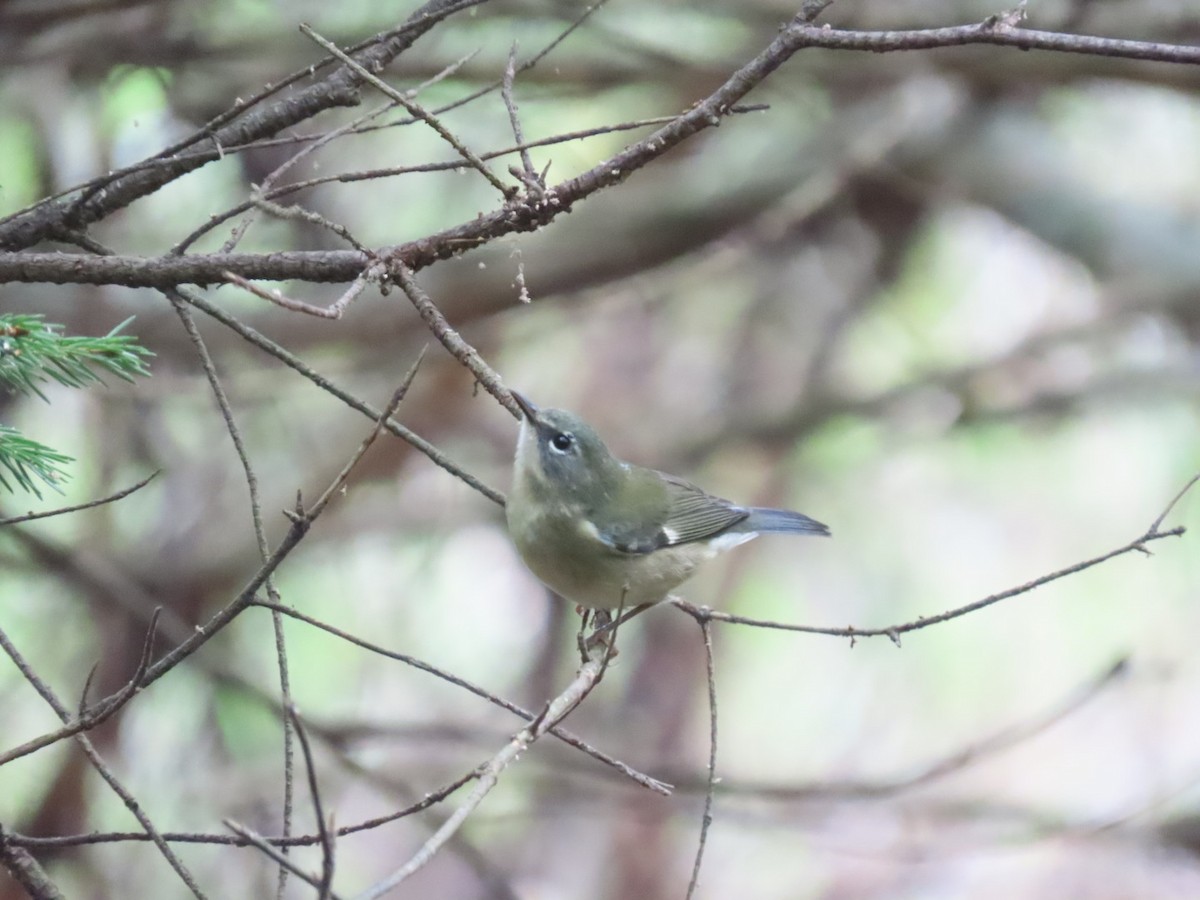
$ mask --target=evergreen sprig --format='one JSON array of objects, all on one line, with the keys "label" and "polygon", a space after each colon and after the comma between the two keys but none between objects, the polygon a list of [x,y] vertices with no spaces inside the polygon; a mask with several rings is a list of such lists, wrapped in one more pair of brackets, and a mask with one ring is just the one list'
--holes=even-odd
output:
[{"label": "evergreen sprig", "polygon": [[[40,315],[13,314],[0,316],[0,386],[21,393],[34,394],[47,400],[39,386],[53,381],[72,388],[103,382],[103,375],[109,374],[131,382],[135,376],[148,376],[147,360],[154,354],[137,344],[135,336],[119,334],[132,319],[126,320],[101,337],[62,335],[62,326],[45,322]],[[59,485],[68,477],[62,467],[74,459],[25,436],[13,428],[0,424],[0,486],[11,492],[15,489],[4,476],[6,472],[18,486],[41,497],[36,483],[41,482],[61,492]]]},{"label": "evergreen sprig", "polygon": [[137,344],[135,337],[118,333],[133,319],[127,319],[102,337],[63,336],[60,325],[44,322],[41,315],[0,315],[0,380],[13,389],[46,398],[37,385],[52,380],[69,387],[82,387],[90,383],[103,382],[102,373],[108,373],[131,382],[135,375],[149,376],[145,360],[154,354]]},{"label": "evergreen sprig", "polygon": [[5,476],[6,471],[19,487],[31,492],[40,498],[41,494],[35,482],[35,478],[57,490],[59,485],[67,476],[62,466],[73,461],[72,457],[59,453],[52,448],[24,437],[21,433],[0,423],[0,486],[12,493],[14,489]]}]

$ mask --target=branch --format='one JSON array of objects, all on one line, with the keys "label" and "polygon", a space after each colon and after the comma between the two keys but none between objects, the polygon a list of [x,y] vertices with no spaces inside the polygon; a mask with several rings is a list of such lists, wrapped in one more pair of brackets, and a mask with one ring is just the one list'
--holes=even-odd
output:
[{"label": "branch", "polygon": [[31,900],[63,900],[63,896],[37,861],[26,849],[12,842],[10,833],[0,824],[0,864],[18,885],[25,890]]},{"label": "branch", "polygon": [[[287,707],[287,714],[299,739],[305,763],[311,799],[322,851],[322,873],[318,887],[318,900],[328,900],[333,897],[332,884],[335,867],[335,851],[333,838],[328,829],[319,792],[319,785],[311,750],[306,733],[295,706],[289,703]],[[284,836],[290,836],[286,831]]]},{"label": "branch", "polygon": [[230,819],[226,819],[222,822],[241,839],[241,844],[257,848],[283,869],[295,875],[322,893],[322,900],[327,897],[333,900],[339,900],[338,894],[323,889],[323,881],[306,872],[274,846],[271,841],[256,832]]},{"label": "branch", "polygon": [[548,704],[542,715],[538,716],[531,725],[514,736],[510,742],[477,770],[478,784],[459,807],[406,864],[359,895],[355,900],[377,900],[423,867],[456,832],[497,783],[503,770],[531,745],[573,711],[600,681],[611,656],[612,642],[606,645],[595,647],[588,661],[582,665],[571,684]]},{"label": "branch", "polygon": [[718,711],[710,619],[699,617],[695,620],[700,627],[705,654],[710,727],[709,753],[704,806],[700,832],[690,880],[686,892],[686,900],[691,900],[698,884],[708,833],[713,820],[712,809],[716,784],[716,767],[718,728]]},{"label": "branch", "polygon": [[[202,625],[197,625],[188,638],[150,666],[139,681],[142,688],[160,678],[197,650],[247,608],[255,602],[257,593],[303,538],[324,509],[330,495],[327,492],[323,501],[306,511],[297,501],[297,508],[288,514],[291,526],[277,547],[238,595]],[[271,606],[290,614],[290,609],[279,604]]]},{"label": "branch", "polygon": [[[396,660],[440,678],[528,721],[534,721],[537,717],[532,713],[466,680],[412,656],[387,649],[355,636],[291,608],[256,599],[255,605],[278,611],[369,651]],[[670,796],[670,786],[639,772],[628,765],[596,749],[568,730],[552,726],[550,733],[559,739],[603,763],[614,768],[640,785],[664,796]]]},{"label": "branch", "polygon": [[[163,838],[149,817],[133,796],[107,765],[86,735],[79,733],[74,737],[91,764],[136,819],[167,861],[197,900],[206,900],[195,879]],[[23,657],[2,629],[0,629],[0,647],[9,657],[20,672],[64,724],[70,721],[70,714],[52,690]]]},{"label": "branch", "polygon": [[482,358],[476,349],[465,341],[458,332],[451,327],[440,310],[416,282],[411,272],[404,265],[400,264],[393,267],[394,274],[404,292],[414,306],[425,323],[447,350],[473,374],[478,382],[508,410],[517,419],[521,419],[521,412],[508,389],[504,386],[501,377]]},{"label": "branch", "polygon": [[930,29],[893,31],[851,31],[796,23],[788,28],[799,43],[797,49],[808,47],[877,52],[923,50],[977,44],[999,45],[1026,50],[1033,49],[1116,58],[1193,65],[1200,64],[1200,46],[1171,44],[1026,29],[1007,24],[1002,17],[993,16],[977,24]]},{"label": "branch", "polygon": [[5,518],[0,518],[0,527],[62,515],[100,506],[120,500],[138,491],[160,474],[161,470],[157,470],[145,478],[129,487],[102,498],[75,505],[37,513],[31,512],[21,515]]},{"label": "branch", "polygon": [[482,160],[443,125],[440,120],[407,96],[368,71],[336,46],[303,23],[299,29],[324,49],[340,59],[365,81],[375,87],[391,100],[405,108],[411,115],[427,124],[444,140],[454,148],[467,163],[478,171],[506,198],[513,195],[517,189],[501,182]]},{"label": "branch", "polygon": [[[992,17],[979,24],[911,31],[850,31],[813,26],[809,21],[825,4],[811,4],[759,54],[708,97],[658,131],[583,174],[546,190],[549,201],[529,196],[508,203],[492,213],[418,241],[393,248],[393,255],[414,271],[510,232],[536,230],[578,201],[604,187],[620,183],[632,173],[701,130],[718,125],[732,105],[797,52],[808,47],[885,52],[983,44],[1182,64],[1200,64],[1200,47],[1047,32],[1013,27],[1005,17]],[[212,255],[201,259],[225,257],[220,264],[122,258],[126,276],[102,279],[90,260],[51,254],[32,254],[21,263],[12,253],[0,253],[0,281],[48,281],[54,283],[118,283],[130,286],[168,286],[181,283],[212,284],[227,270],[248,278],[350,281],[366,267],[365,254],[330,254]],[[213,135],[216,144],[243,143],[295,124],[328,106],[358,102],[354,89],[363,81],[357,70],[345,66],[328,79],[271,108],[252,125],[229,126]],[[201,164],[183,158],[173,170],[138,172],[100,192],[70,215],[68,224],[77,230]],[[64,227],[65,201],[0,224],[0,247],[22,249]],[[356,62],[367,70],[387,63],[444,15],[484,0],[466,0],[448,7],[444,0],[422,10],[427,15],[399,37],[357,57]],[[338,100],[323,99],[331,92]]]},{"label": "branch", "polygon": [[1159,530],[1162,522],[1187,491],[1200,480],[1199,472],[1170,502],[1164,510],[1151,524],[1147,531],[1127,544],[1109,552],[1045,575],[1024,584],[986,597],[982,599],[939,614],[884,628],[862,629],[852,626],[841,628],[828,628],[790,624],[749,618],[698,607],[678,598],[671,600],[675,605],[690,615],[722,622],[806,633],[820,634],[850,638],[852,643],[858,638],[886,636],[899,646],[901,634],[919,630],[966,615],[1007,599],[1027,593],[1041,586],[1099,565],[1112,559],[1135,551],[1150,555],[1146,545],[1163,538],[1181,536],[1187,531],[1182,525],[1165,531]]},{"label": "branch", "polygon": [[[320,834],[268,837],[257,835],[249,836],[238,831],[238,827],[231,826],[238,836],[192,832],[163,832],[162,837],[168,842],[233,846],[258,846],[256,838],[273,847],[295,847],[320,845],[323,839]],[[83,834],[48,837],[12,834],[11,842],[14,846],[38,848],[55,848],[108,843],[145,842],[150,839],[146,834],[138,832],[92,832]],[[475,774],[471,772],[430,793],[425,794],[420,801],[400,810],[353,825],[338,828],[332,833],[338,837],[363,832],[431,808],[445,799],[474,778]],[[316,886],[320,879],[303,876]]]},{"label": "branch", "polygon": [[26,742],[0,755],[0,766],[58,742],[63,739],[92,729],[106,721],[127,704],[140,690],[140,682],[150,664],[161,608],[155,608],[143,645],[142,653],[134,673],[124,687],[112,696],[80,712],[74,719],[66,720],[62,728]]},{"label": "branch", "polygon": [[[318,387],[334,396],[352,408],[377,421],[380,417],[380,411],[341,388],[311,368],[301,359],[270,339],[250,327],[195,292],[181,291],[181,295],[191,304],[231,329],[245,340],[268,353],[305,377]],[[389,432],[405,441],[440,467],[502,507],[505,501],[504,495],[480,481],[451,460],[435,446],[403,425],[387,418],[384,426]]]},{"label": "branch", "polygon": [[[1069,718],[1130,673],[1129,658],[1122,658],[1073,688],[1051,705],[1026,719],[1005,724],[991,733],[927,762],[910,768],[910,773],[884,779],[864,780],[822,780],[806,784],[722,780],[722,794],[780,802],[816,800],[874,800],[891,798],[914,788],[924,786],[1016,747]],[[697,793],[705,789],[707,779],[700,776],[675,772],[679,790]]]},{"label": "branch", "polygon": [[[171,161],[158,169],[137,169],[94,182],[80,198],[37,205],[31,209],[0,222],[0,247],[17,250],[34,245],[64,229],[81,230],[208,162],[221,158],[223,145],[239,145],[276,134],[332,107],[357,105],[362,77],[353,68],[343,65],[321,80],[290,95],[257,113],[243,115],[249,104],[239,104],[210,128],[206,127],[181,144],[164,152]],[[354,59],[368,71],[384,67],[439,22],[454,13],[481,4],[488,0],[430,0],[411,15],[403,27],[393,33],[376,36]],[[175,156],[176,151],[203,141],[209,149],[204,155]],[[279,88],[273,85],[253,102]]]}]

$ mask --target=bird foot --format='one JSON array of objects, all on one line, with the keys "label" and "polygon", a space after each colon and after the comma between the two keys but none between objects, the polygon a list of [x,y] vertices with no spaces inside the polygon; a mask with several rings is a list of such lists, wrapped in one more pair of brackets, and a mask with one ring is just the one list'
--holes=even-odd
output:
[{"label": "bird foot", "polygon": [[[607,610],[596,610],[577,607],[582,616],[580,629],[577,635],[577,645],[583,662],[588,662],[598,648],[602,648],[610,661],[618,655],[618,651],[614,644],[615,634],[613,627],[615,623]],[[589,624],[594,626],[589,633]]]}]

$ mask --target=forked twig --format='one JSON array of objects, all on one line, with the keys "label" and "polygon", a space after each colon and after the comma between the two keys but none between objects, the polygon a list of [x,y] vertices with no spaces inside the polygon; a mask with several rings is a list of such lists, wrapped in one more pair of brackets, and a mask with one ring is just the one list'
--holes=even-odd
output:
[{"label": "forked twig", "polygon": [[443,125],[439,119],[407,96],[380,79],[330,41],[318,34],[308,24],[300,24],[300,30],[325,50],[335,56],[352,69],[362,78],[398,104],[404,107],[409,113],[425,122],[459,153],[466,162],[478,171],[507,199],[512,196],[516,189],[502,182],[477,155]]},{"label": "forked twig", "polygon": [[716,769],[718,726],[718,714],[711,628],[711,620],[706,616],[696,617],[696,621],[701,630],[703,644],[705,652],[710,731],[706,790],[700,830],[691,875],[685,897],[689,900],[693,897],[698,883],[708,834],[713,820],[712,811],[716,782]]},{"label": "forked twig", "polygon": [[923,616],[913,621],[881,628],[859,628],[854,626],[835,628],[802,625],[750,618],[712,610],[703,611],[684,600],[672,598],[671,602],[692,616],[704,615],[714,621],[765,628],[850,638],[852,642],[864,637],[887,637],[899,647],[901,635],[955,619],[1005,600],[1027,593],[1037,588],[1071,575],[1087,570],[1117,557],[1133,552],[1150,553],[1145,545],[1164,538],[1182,536],[1187,530],[1182,525],[1165,531],[1159,529],[1166,516],[1190,488],[1200,481],[1199,474],[1190,480],[1151,524],[1147,531],[1128,543],[1104,554],[1072,565],[1040,577],[1021,585],[932,616]]},{"label": "forked twig", "polygon": [[100,506],[120,500],[138,491],[160,474],[161,470],[157,470],[148,476],[131,486],[104,497],[81,504],[56,509],[37,513],[30,512],[22,515],[5,518],[0,518],[0,527],[62,515]]},{"label": "forked twig", "polygon": [[[369,651],[404,663],[457,686],[529,722],[536,718],[535,714],[488,691],[469,681],[415,657],[379,646],[291,608],[257,599],[254,604],[278,611]],[[550,734],[619,772],[639,785],[664,796],[671,795],[671,786],[647,775],[597,749],[566,729],[555,726],[549,729]]]},{"label": "forked twig", "polygon": [[567,688],[549,703],[543,715],[513,737],[511,741],[476,771],[477,785],[459,807],[404,865],[357,896],[356,900],[376,900],[389,892],[429,862],[437,852],[457,831],[497,783],[503,770],[523,752],[579,705],[601,679],[611,651],[611,646],[598,647],[590,660],[581,666],[574,679]]}]

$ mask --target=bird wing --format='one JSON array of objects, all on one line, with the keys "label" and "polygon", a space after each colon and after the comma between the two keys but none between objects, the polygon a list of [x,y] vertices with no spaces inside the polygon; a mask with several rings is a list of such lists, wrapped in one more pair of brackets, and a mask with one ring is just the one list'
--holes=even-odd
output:
[{"label": "bird wing", "polygon": [[657,515],[639,516],[636,524],[621,523],[598,533],[600,540],[616,551],[626,554],[647,554],[662,548],[704,540],[720,534],[748,517],[750,511],[707,493],[689,482],[664,473],[654,472],[665,490],[663,508],[657,511]]},{"label": "bird wing", "polygon": [[662,528],[668,546],[704,540],[716,536],[749,517],[749,510],[707,493],[693,484],[673,476],[663,474],[669,497],[668,516]]}]

